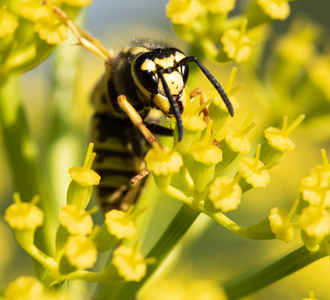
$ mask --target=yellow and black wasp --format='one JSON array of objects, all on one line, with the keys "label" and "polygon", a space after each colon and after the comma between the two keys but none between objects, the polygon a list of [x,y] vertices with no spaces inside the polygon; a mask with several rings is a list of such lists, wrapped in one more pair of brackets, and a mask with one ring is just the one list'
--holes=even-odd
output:
[{"label": "yellow and black wasp", "polygon": [[132,122],[127,114],[121,108],[118,102],[119,98],[125,96],[127,100],[140,115],[146,125],[152,133],[162,135],[173,135],[172,130],[153,123],[148,123],[147,119],[151,109],[159,109],[166,117],[172,117],[176,118],[179,142],[183,137],[183,127],[181,115],[185,108],[186,104],[185,85],[188,78],[189,70],[188,63],[195,62],[221,96],[228,109],[229,113],[233,116],[234,112],[230,101],[224,90],[215,78],[201,63],[195,56],[186,56],[182,51],[164,43],[147,40],[134,41],[130,46],[125,48],[115,57],[102,47],[92,42],[96,39],[85,33],[80,33],[73,23],[69,20],[63,12],[59,10],[58,14],[62,17],[77,37],[81,45],[105,60],[106,72],[97,85],[92,95],[92,100],[95,108],[95,112],[92,119],[92,141],[95,145],[96,159],[94,166],[95,171],[101,176],[100,184],[97,189],[97,193],[104,211],[115,208],[124,210],[136,200],[143,184],[143,180],[139,181],[137,185],[130,187],[130,180],[145,168],[143,159],[146,152],[146,142],[139,130]]}]

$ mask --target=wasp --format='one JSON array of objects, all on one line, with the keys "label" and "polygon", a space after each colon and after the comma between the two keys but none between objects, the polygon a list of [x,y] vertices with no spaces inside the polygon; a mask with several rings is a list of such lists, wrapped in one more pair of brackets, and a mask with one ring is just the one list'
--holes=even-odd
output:
[{"label": "wasp", "polygon": [[97,194],[104,212],[114,208],[125,210],[130,205],[135,202],[145,181],[141,179],[136,185],[130,186],[130,180],[146,168],[143,159],[147,150],[146,141],[137,127],[119,105],[118,99],[124,96],[134,109],[141,117],[146,126],[152,134],[165,135],[173,135],[173,131],[148,120],[151,109],[158,109],[167,117],[174,117],[177,123],[178,141],[182,140],[184,134],[181,116],[186,106],[185,86],[189,75],[189,63],[196,63],[220,95],[226,105],[231,116],[235,113],[231,103],[224,90],[215,78],[195,56],[187,56],[180,50],[162,42],[147,40],[141,40],[133,41],[130,46],[126,47],[116,56],[99,45],[95,38],[77,28],[60,9],[58,13],[77,37],[82,46],[104,59],[106,68],[105,73],[92,93],[92,100],[95,110],[92,120],[91,139],[95,146],[96,158],[93,169],[101,176],[100,184],[97,189]]}]

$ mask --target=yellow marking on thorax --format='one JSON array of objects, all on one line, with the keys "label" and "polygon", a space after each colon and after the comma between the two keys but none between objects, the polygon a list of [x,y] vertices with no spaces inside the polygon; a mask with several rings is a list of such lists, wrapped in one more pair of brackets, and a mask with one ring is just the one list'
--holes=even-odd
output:
[{"label": "yellow marking on thorax", "polygon": [[144,47],[140,46],[136,46],[131,48],[130,48],[129,52],[134,55],[141,53],[145,53],[149,51],[150,51],[150,50]]}]

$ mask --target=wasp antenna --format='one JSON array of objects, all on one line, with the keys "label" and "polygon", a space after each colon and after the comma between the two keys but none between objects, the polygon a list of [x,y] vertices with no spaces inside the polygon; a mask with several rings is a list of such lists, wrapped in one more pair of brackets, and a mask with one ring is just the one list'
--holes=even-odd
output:
[{"label": "wasp antenna", "polygon": [[174,116],[177,122],[178,132],[178,140],[179,142],[182,140],[183,136],[183,125],[180,111],[177,104],[172,95],[169,89],[165,79],[163,75],[163,71],[162,69],[158,69],[157,72],[161,80],[166,96],[168,99]]},{"label": "wasp antenna", "polygon": [[215,88],[217,90],[225,104],[231,116],[234,116],[234,110],[229,98],[224,90],[220,84],[216,79],[204,66],[196,57],[192,56],[189,56],[184,58],[177,63],[177,66],[183,65],[183,64],[191,62],[195,62],[205,75]]}]

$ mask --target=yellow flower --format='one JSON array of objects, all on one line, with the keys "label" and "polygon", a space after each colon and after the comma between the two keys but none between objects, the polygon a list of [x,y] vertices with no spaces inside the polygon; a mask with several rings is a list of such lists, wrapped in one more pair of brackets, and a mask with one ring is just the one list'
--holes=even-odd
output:
[{"label": "yellow flower", "polygon": [[167,5],[166,10],[167,8],[167,12],[166,14],[168,18],[170,18],[173,24],[183,24],[185,25],[195,20],[196,17],[204,12],[204,7],[196,0],[171,0]]},{"label": "yellow flower", "polygon": [[217,146],[213,145],[206,144],[203,142],[195,142],[190,148],[191,155],[193,156],[195,160],[204,164],[209,165],[216,164],[222,161],[222,151]]},{"label": "yellow flower", "polygon": [[315,40],[320,36],[320,31],[318,27],[307,20],[303,19],[298,20],[294,21],[292,27],[288,33],[283,37],[279,41],[276,46],[276,51],[283,57],[291,63],[294,63],[300,65],[305,65],[313,67],[315,64],[315,59],[316,49]]},{"label": "yellow flower", "polygon": [[254,122],[250,123],[251,120],[253,115],[253,111],[252,111],[242,126],[239,130],[233,127],[228,127],[225,129],[226,133],[225,139],[227,143],[233,151],[242,153],[246,153],[250,152],[251,144],[247,136],[247,133],[255,126]]},{"label": "yellow flower", "polygon": [[268,141],[269,144],[275,148],[283,152],[286,151],[291,151],[293,150],[295,146],[294,144],[289,137],[289,134],[301,123],[305,116],[304,115],[300,115],[288,128],[288,119],[285,115],[283,118],[283,124],[282,129],[280,129],[272,127],[267,128],[264,132],[265,136]]},{"label": "yellow flower", "polygon": [[88,237],[84,236],[69,236],[69,237],[65,246],[65,254],[70,264],[75,267],[79,269],[84,269],[93,267],[97,259],[97,251],[92,241]]},{"label": "yellow flower", "polygon": [[269,171],[267,170],[268,166],[263,164],[259,159],[260,153],[260,145],[258,145],[257,148],[255,158],[247,157],[242,157],[238,164],[239,171],[246,181],[254,187],[264,187],[269,183],[270,179]]},{"label": "yellow flower", "polygon": [[87,186],[98,185],[100,180],[100,176],[94,171],[83,167],[73,167],[69,169],[69,174],[70,174],[73,181],[75,181],[82,186]]},{"label": "yellow flower", "polygon": [[122,277],[127,281],[134,281],[138,282],[145,276],[147,268],[147,263],[151,263],[151,259],[144,259],[143,255],[138,251],[137,247],[133,248],[128,247],[124,245],[120,245],[117,249],[114,250],[113,255],[112,263],[117,268],[118,274]]},{"label": "yellow flower", "polygon": [[60,44],[63,40],[67,39],[67,27],[66,25],[53,10],[53,4],[57,4],[55,0],[51,3],[45,4],[40,1],[36,0],[30,1],[19,1],[17,4],[18,11],[23,17],[28,19],[34,22],[34,30],[38,33],[40,38],[44,40],[49,44]]},{"label": "yellow flower", "polygon": [[281,240],[287,243],[287,242],[291,241],[294,235],[294,229],[290,223],[291,221],[289,217],[288,219],[288,213],[283,209],[279,207],[274,207],[276,208],[271,209],[269,217],[270,224],[272,232],[273,232],[278,240]]},{"label": "yellow flower", "polygon": [[223,48],[229,58],[233,59],[238,62],[242,62],[247,60],[249,58],[252,51],[252,47],[255,47],[255,44],[252,43],[250,39],[245,33],[248,20],[244,19],[240,30],[233,29],[229,29],[224,32],[222,38],[221,36],[221,41],[223,45]]},{"label": "yellow flower", "polygon": [[[200,131],[204,129],[207,125],[205,121],[199,116],[201,111],[200,107],[200,103],[197,102],[199,97],[195,96],[191,97],[190,99],[188,87],[186,87],[185,92],[186,98],[187,96],[186,102],[186,106],[181,116],[183,125],[185,129],[192,131]],[[198,109],[194,111],[192,111],[192,105],[194,105],[197,103]]]},{"label": "yellow flower", "polygon": [[206,7],[206,9],[212,13],[216,14],[219,13],[226,13],[234,9],[236,0],[197,0]]},{"label": "yellow flower", "polygon": [[304,300],[317,300],[317,298],[315,298],[315,294],[313,289],[310,289],[309,293],[309,297],[307,298],[301,299]]},{"label": "yellow flower", "polygon": [[327,158],[325,150],[321,148],[321,152],[324,162],[324,163],[316,166],[312,169],[310,175],[302,179],[300,189],[302,193],[304,200],[308,201],[310,205],[318,206],[323,207],[330,207],[330,165]]},{"label": "yellow flower", "polygon": [[118,239],[129,238],[133,237],[135,235],[136,231],[134,224],[130,215],[130,214],[127,213],[123,211],[115,210],[115,209],[110,211],[105,214],[105,223],[110,233],[118,238]]},{"label": "yellow flower", "polygon": [[271,18],[276,19],[284,20],[285,19],[289,16],[290,12],[290,7],[288,3],[291,0],[257,0],[258,3],[265,13],[269,15]]},{"label": "yellow flower", "polygon": [[241,197],[242,191],[239,185],[235,179],[228,176],[224,176],[220,177],[217,177],[210,187],[209,194],[208,196],[211,201],[216,209],[220,209],[224,212],[227,212],[231,210],[235,210],[241,202]]},{"label": "yellow flower", "polygon": [[18,193],[15,193],[13,197],[14,197],[14,204],[10,205],[7,209],[5,213],[5,217],[4,218],[10,226],[11,228],[21,230],[34,230],[43,224],[44,217],[44,213],[35,205],[39,200],[39,196],[35,196],[30,203],[22,202]]},{"label": "yellow flower", "polygon": [[319,56],[318,58],[314,59],[310,65],[310,68],[309,75],[312,80],[316,86],[318,86],[323,92],[328,99],[329,101],[330,97],[330,55],[326,55],[328,56]]},{"label": "yellow flower", "polygon": [[306,177],[302,179],[300,189],[302,193],[304,200],[308,201],[310,205],[319,205],[327,207],[330,207],[330,174],[315,171],[310,174],[312,175]]},{"label": "yellow flower", "polygon": [[41,282],[36,279],[35,277],[29,276],[21,276],[14,281],[10,283],[6,291],[5,292],[5,299],[8,300],[26,300],[45,299],[44,288]]},{"label": "yellow flower", "polygon": [[17,18],[12,14],[9,11],[8,13],[5,6],[0,9],[0,38],[2,38],[9,35],[12,35],[15,31],[19,25]]},{"label": "yellow flower", "polygon": [[82,235],[86,235],[91,233],[93,228],[93,222],[92,218],[90,214],[84,210],[80,209],[76,206],[72,204],[70,204],[66,206],[61,208],[59,218],[62,226],[63,226],[67,229],[70,234]]},{"label": "yellow flower", "polygon": [[19,0],[16,5],[18,13],[23,17],[29,20],[34,22],[40,19],[44,18],[48,18],[52,9],[52,7],[50,4],[48,5],[43,4],[41,1],[37,0],[31,0],[27,1],[23,0]]},{"label": "yellow flower", "polygon": [[183,165],[183,161],[180,153],[168,148],[161,150],[157,148],[153,148],[148,151],[145,157],[146,165],[147,163],[147,168],[151,169],[154,174],[158,176],[158,175],[162,175],[166,176],[174,173],[178,173]]},{"label": "yellow flower", "polygon": [[330,232],[330,213],[322,208],[313,206],[308,207],[303,209],[302,213],[299,216],[299,222],[302,229],[310,237],[325,238]]}]

